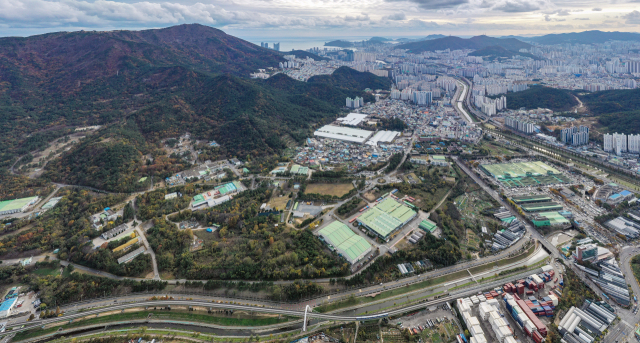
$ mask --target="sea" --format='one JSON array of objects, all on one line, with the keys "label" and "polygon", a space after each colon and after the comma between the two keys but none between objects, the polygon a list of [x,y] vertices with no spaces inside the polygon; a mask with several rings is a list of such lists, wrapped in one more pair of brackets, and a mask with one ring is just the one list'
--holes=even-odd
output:
[{"label": "sea", "polygon": [[[284,52],[294,50],[306,50],[317,47],[317,48],[325,49],[324,43],[339,39],[347,41],[359,41],[371,39],[371,36],[362,36],[340,37],[339,38],[333,37],[272,37],[274,36],[266,37],[247,37],[239,36],[239,38],[246,40],[254,44],[259,45],[263,42],[269,43],[269,47],[273,49],[273,43],[280,43],[280,51]],[[325,47],[329,49],[337,49],[337,47]]]}]

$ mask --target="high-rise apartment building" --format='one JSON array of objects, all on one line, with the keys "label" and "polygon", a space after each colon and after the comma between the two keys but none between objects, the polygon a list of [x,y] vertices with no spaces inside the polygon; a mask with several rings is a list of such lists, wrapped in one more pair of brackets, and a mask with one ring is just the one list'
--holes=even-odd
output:
[{"label": "high-rise apartment building", "polygon": [[584,145],[588,144],[589,138],[589,128],[585,126],[581,126],[577,127],[573,126],[572,127],[566,128],[561,130],[561,134],[560,138],[563,143],[570,145],[577,146]]},{"label": "high-rise apartment building", "polygon": [[628,152],[636,154],[640,154],[640,134],[634,135],[632,134],[627,136],[628,138]]}]

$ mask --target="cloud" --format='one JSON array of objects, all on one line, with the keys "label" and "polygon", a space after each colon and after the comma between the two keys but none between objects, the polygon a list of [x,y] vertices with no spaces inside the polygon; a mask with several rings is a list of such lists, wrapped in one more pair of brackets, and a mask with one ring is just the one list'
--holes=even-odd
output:
[{"label": "cloud", "polygon": [[592,11],[602,11],[602,8],[593,8]]},{"label": "cloud", "polygon": [[570,16],[572,11],[571,11],[567,9],[556,9],[554,10],[542,12],[549,15],[566,16]]},{"label": "cloud", "polygon": [[434,9],[452,8],[464,4],[469,3],[469,0],[385,0],[388,2],[409,2],[413,3],[418,4],[420,8],[429,10]]},{"label": "cloud", "polygon": [[404,12],[399,12],[386,16],[384,16],[383,19],[396,21],[401,20],[406,20],[406,16]]},{"label": "cloud", "polygon": [[367,13],[361,13],[361,15],[355,16],[345,16],[344,19],[346,21],[369,21],[370,19]]},{"label": "cloud", "polygon": [[636,10],[633,11],[621,17],[624,19],[625,19],[625,23],[631,25],[640,25],[640,12]]},{"label": "cloud", "polygon": [[506,12],[511,13],[530,12],[540,10],[549,7],[550,5],[547,0],[483,0],[480,4],[480,8],[487,8],[492,10]]},{"label": "cloud", "polygon": [[574,20],[584,20],[582,21],[586,20],[590,20],[590,18],[574,18]]},{"label": "cloud", "polygon": [[407,23],[410,27],[419,28],[438,28],[441,26],[437,23],[432,21],[429,22],[417,19],[412,19],[407,22]]}]

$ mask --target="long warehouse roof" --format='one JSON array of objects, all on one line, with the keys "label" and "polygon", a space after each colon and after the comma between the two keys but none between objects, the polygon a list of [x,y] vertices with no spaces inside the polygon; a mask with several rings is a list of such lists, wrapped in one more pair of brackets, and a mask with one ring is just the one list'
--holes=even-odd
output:
[{"label": "long warehouse roof", "polygon": [[364,143],[373,133],[372,131],[350,128],[346,127],[342,127],[330,125],[326,125],[315,131],[313,135],[322,137],[353,142],[360,143]]},{"label": "long warehouse roof", "polygon": [[348,260],[353,263],[364,254],[371,250],[371,245],[362,237],[355,234],[348,226],[338,221],[334,221],[326,227],[319,231],[319,234],[339,251]]},{"label": "long warehouse roof", "polygon": [[367,226],[383,237],[387,236],[397,228],[416,214],[417,213],[407,206],[400,203],[390,198],[386,198],[376,206],[368,210],[358,217],[358,221]]},{"label": "long warehouse roof", "polygon": [[400,133],[401,132],[396,131],[391,131],[381,130],[376,133],[367,143],[367,144],[372,145],[377,145],[379,141],[380,142],[388,143],[393,141]]}]

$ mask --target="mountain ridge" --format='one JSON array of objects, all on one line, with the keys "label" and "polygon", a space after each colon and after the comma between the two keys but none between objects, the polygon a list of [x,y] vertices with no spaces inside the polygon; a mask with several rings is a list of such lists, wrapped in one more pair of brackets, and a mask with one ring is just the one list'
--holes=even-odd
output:
[{"label": "mountain ridge", "polygon": [[400,44],[396,47],[399,49],[406,49],[414,53],[418,53],[426,51],[446,50],[447,49],[453,50],[468,49],[472,49],[476,50],[492,46],[499,46],[507,50],[513,51],[517,51],[521,49],[528,49],[532,45],[513,38],[502,39],[486,36],[482,36],[477,36],[467,39],[454,36],[450,36],[436,39]]}]

